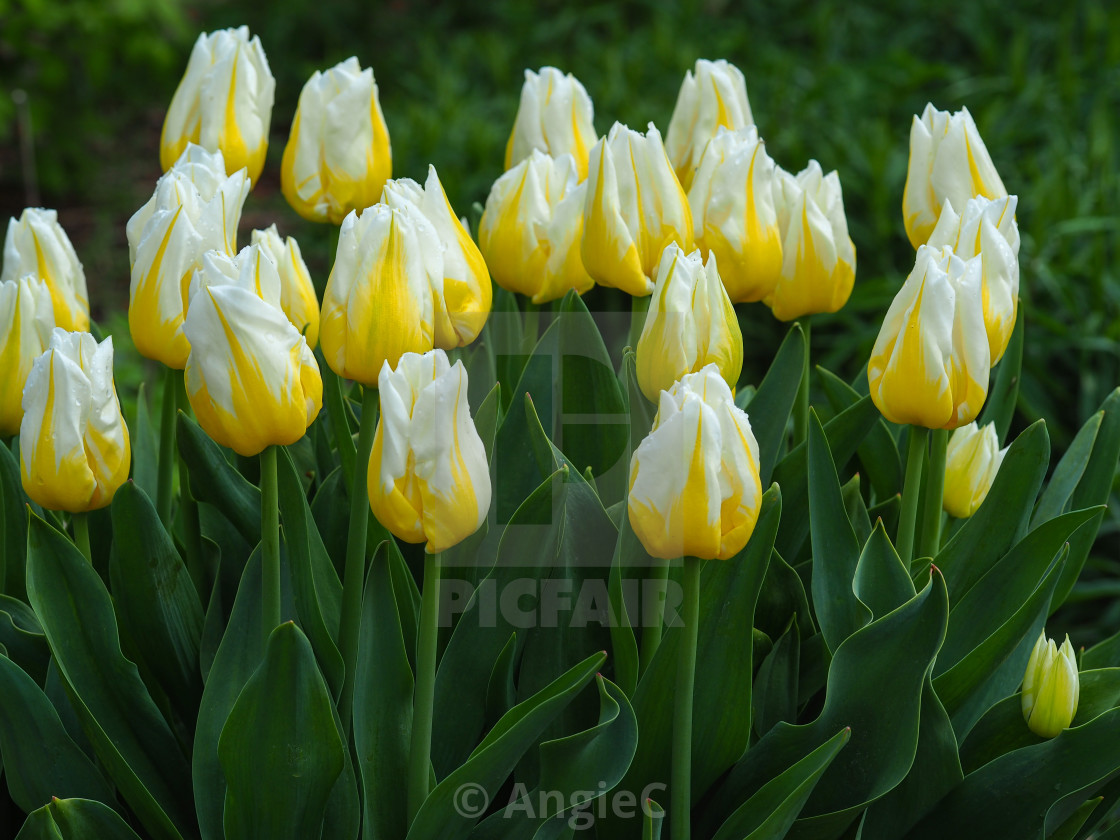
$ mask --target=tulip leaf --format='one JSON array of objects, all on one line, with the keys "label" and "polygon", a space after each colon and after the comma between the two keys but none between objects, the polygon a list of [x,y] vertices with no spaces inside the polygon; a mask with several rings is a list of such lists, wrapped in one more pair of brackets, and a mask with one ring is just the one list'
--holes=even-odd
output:
[{"label": "tulip leaf", "polygon": [[649,434],[658,408],[648,400],[642,392],[637,380],[636,369],[636,352],[628,347],[623,354],[622,374],[624,393],[627,399],[627,405],[630,419],[629,456],[626,463],[630,463],[634,451]]},{"label": "tulip leaf", "polygon": [[122,628],[133,640],[143,665],[152,674],[184,721],[194,721],[203,687],[199,663],[200,644],[204,617],[195,587],[185,566],[151,502],[140,487],[128,481],[118,489],[112,501],[113,545],[110,557],[110,577],[116,610]]},{"label": "tulip leaf", "polygon": [[106,771],[149,832],[157,838],[178,838],[193,834],[194,816],[190,795],[189,766],[175,738],[141,680],[136,665],[124,657],[119,646],[117,625],[109,593],[93,568],[64,536],[36,516],[29,525],[27,581],[29,599],[39,618],[82,725]]},{"label": "tulip leaf", "polygon": [[492,800],[523,754],[535,743],[546,728],[592,679],[606,659],[606,653],[598,653],[574,666],[532,697],[507,712],[478,745],[464,763],[440,782],[425,800],[410,827],[407,836],[411,840],[458,840],[469,835],[479,815],[471,816],[462,812],[461,789],[467,783],[485,792],[487,801]]},{"label": "tulip leaf", "polygon": [[800,659],[800,637],[796,614],[791,619],[786,631],[780,636],[769,653],[763,658],[754,681],[752,693],[753,727],[756,734],[760,737],[764,735],[780,721],[795,723],[798,709],[798,682]]},{"label": "tulip leaf", "polygon": [[189,472],[192,493],[198,501],[212,504],[231,522],[250,545],[260,542],[261,512],[261,498],[259,489],[250,483],[226,460],[220,447],[187,415],[180,412],[176,423],[177,439],[179,453]]},{"label": "tulip leaf", "polygon": [[1055,468],[1052,476],[1042,492],[1032,517],[1030,526],[1032,530],[1067,511],[1072,496],[1083,476],[1092,454],[1105,413],[1099,410],[1081,428]]},{"label": "tulip leaf", "polygon": [[[639,657],[636,637],[633,628],[635,619],[644,627],[641,612],[648,600],[641,595],[642,573],[648,574],[652,560],[634,533],[624,501],[610,570],[608,616],[610,628],[612,658],[615,682],[620,685],[628,697],[632,697],[639,679]],[[638,594],[638,604],[627,598],[627,591]],[[628,613],[633,608],[638,614],[632,617]]]},{"label": "tulip leaf", "polygon": [[153,424],[148,404],[146,382],[140,381],[136,396],[136,412],[133,422],[129,424],[129,440],[131,448],[132,479],[151,499],[157,495],[159,450],[159,428]]},{"label": "tulip leaf", "polygon": [[915,593],[913,581],[894,548],[882,522],[878,521],[862,550],[854,575],[853,588],[860,601],[868,606],[876,618],[882,617],[913,598]]},{"label": "tulip leaf", "polygon": [[320,836],[329,794],[344,768],[344,746],[336,724],[329,690],[319,670],[309,641],[293,622],[285,622],[271,632],[263,662],[246,683],[229,714],[219,739],[218,754],[227,781],[224,821],[226,837],[302,840]]},{"label": "tulip leaf", "polygon": [[1049,840],[1075,840],[1082,828],[1105,798],[1100,796],[1084,801],[1087,792],[1081,790],[1073,793],[1051,806],[1045,818],[1043,835]]},{"label": "tulip leaf", "polygon": [[522,375],[523,368],[529,357],[523,347],[523,330],[522,317],[514,294],[501,287],[495,287],[493,291],[491,311],[485,327],[494,358],[496,380],[502,387],[501,393],[505,399],[502,408],[508,408],[514,395],[514,387]]},{"label": "tulip leaf", "polygon": [[0,643],[4,646],[7,656],[34,679],[37,684],[44,684],[50,657],[50,649],[34,611],[25,603],[10,596],[0,594]]},{"label": "tulip leaf", "polygon": [[1120,630],[1116,634],[1102,641],[1085,651],[1080,658],[1080,667],[1085,670],[1089,670],[1112,667],[1120,667]]},{"label": "tulip leaf", "polygon": [[0,443],[0,588],[5,594],[18,598],[25,597],[25,554],[27,542],[27,516],[26,507],[28,500],[22,488],[19,461],[6,446]]},{"label": "tulip leaf", "polygon": [[762,485],[768,486],[783,443],[786,436],[786,430],[800,385],[805,355],[808,351],[807,340],[800,324],[795,323],[786,334],[766,374],[745,409],[748,415],[759,446],[759,469]]},{"label": "tulip leaf", "polygon": [[473,413],[473,418],[476,429],[483,443],[487,456],[488,462],[493,460],[496,433],[501,421],[501,386],[496,382],[492,388]]},{"label": "tulip leaf", "polygon": [[4,775],[13,801],[25,812],[29,813],[50,802],[53,797],[82,797],[109,803],[116,802],[113,791],[87,756],[68,734],[51,702],[34,680],[6,656],[0,656],[0,749],[4,762]]},{"label": "tulip leaf", "polygon": [[118,814],[101,802],[80,798],[54,799],[30,814],[14,840],[141,840],[138,836]]},{"label": "tulip leaf", "polygon": [[769,561],[766,579],[760,593],[755,613],[755,627],[772,637],[779,637],[796,614],[800,629],[804,630],[803,638],[811,637],[817,632],[810,613],[809,602],[802,579],[775,549]]},{"label": "tulip leaf", "polygon": [[495,662],[490,674],[486,695],[486,728],[490,727],[517,704],[515,672],[516,660],[519,648],[517,634],[513,632]]},{"label": "tulip leaf", "polygon": [[1011,425],[1018,397],[1024,345],[1024,310],[1021,304],[1018,308],[1016,321],[1006,349],[995,369],[994,378],[988,392],[984,407],[977,421],[978,426],[994,423],[998,437],[1001,442],[1005,440]]}]

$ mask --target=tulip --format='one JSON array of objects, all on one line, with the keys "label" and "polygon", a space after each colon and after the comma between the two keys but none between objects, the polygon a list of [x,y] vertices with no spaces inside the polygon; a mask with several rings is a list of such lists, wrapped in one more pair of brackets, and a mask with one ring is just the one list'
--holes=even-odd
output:
[{"label": "tulip", "polygon": [[874,346],[868,368],[871,399],[888,420],[901,424],[909,423],[932,429],[954,429],[975,420],[986,398],[989,375],[989,351],[981,310],[981,265],[979,259],[962,260],[948,248],[935,249],[924,245],[918,248],[915,266],[890,306]]},{"label": "tulip", "polygon": [[381,410],[368,469],[368,491],[371,509],[380,522],[397,537],[411,543],[426,542],[426,551],[431,554],[447,550],[475,532],[486,519],[491,499],[491,485],[485,449],[469,413],[467,372],[460,360],[452,366],[441,348],[423,354],[403,353],[395,370],[385,361],[378,380]]},{"label": "tulip", "polygon": [[249,181],[255,184],[263,168],[266,155],[275,87],[275,82],[259,39],[256,35],[250,40],[248,27],[242,27],[200,34],[192,50],[184,76],[174,94],[163,125],[160,148],[161,165],[166,172],[175,164],[189,144],[197,144],[211,152],[221,152],[228,170],[233,173],[245,167]]},{"label": "tulip", "polygon": [[433,288],[438,288],[443,278],[441,246],[434,228],[410,201],[395,209],[381,203],[366,209],[361,215],[351,211],[341,226],[335,261],[324,294],[321,316],[320,341],[326,362],[337,375],[375,387],[383,364],[396,365],[404,352],[425,353],[434,347],[434,313]]},{"label": "tulip", "polygon": [[589,149],[595,144],[597,137],[593,124],[593,104],[583,85],[571,74],[565,74],[553,67],[543,67],[538,74],[526,69],[518,111],[506,148],[504,169],[508,170],[529,157],[533,151],[539,151],[553,157],[570,154],[575,161],[580,182],[587,177]]},{"label": "tulip", "polygon": [[3,255],[3,268],[0,272],[0,282],[10,281],[15,282],[27,274],[35,275],[46,283],[52,300],[55,324],[64,329],[74,331],[88,330],[90,321],[87,287],[83,267],[68,236],[58,222],[56,210],[38,208],[25,208],[18,219],[10,219],[5,239]]},{"label": "tulip", "polygon": [[659,408],[651,431],[634,452],[630,467],[629,519],[634,531],[650,556],[665,559],[687,556],[705,559],[729,559],[745,546],[757,521],[762,493],[759,470],[759,450],[747,415],[735,405],[731,391],[715,363],[688,375],[660,394]]},{"label": "tulip", "polygon": [[1076,713],[1079,699],[1079,677],[1075,653],[1067,634],[1060,650],[1053,640],[1048,640],[1043,629],[1033,649],[1024,675],[1021,696],[1022,712],[1030,730],[1042,738],[1053,738],[1070,726]]},{"label": "tulip", "polygon": [[282,161],[281,184],[284,197],[300,215],[309,220],[338,225],[349,212],[362,210],[376,203],[386,180],[391,176],[391,152],[389,136],[378,98],[378,90],[371,67],[362,70],[356,57],[352,57],[323,73],[316,71],[302,89]]},{"label": "tulip", "polygon": [[4,373],[0,380],[0,437],[12,436],[19,431],[23,416],[22,397],[25,382],[35,361],[49,346],[54,320],[51,296],[46,283],[34,275],[26,275],[18,281],[7,280],[0,282],[0,368]]},{"label": "tulip", "polygon": [[980,429],[975,422],[957,428],[948,440],[943,497],[943,509],[955,518],[966,518],[974,514],[984,500],[994,480],[1008,449],[1000,449],[994,424],[990,423]]},{"label": "tulip", "polygon": [[592,149],[584,215],[585,223],[580,254],[588,273],[600,284],[619,288],[636,297],[648,295],[653,291],[652,276],[665,246],[674,241],[687,251],[693,248],[693,223],[687,198],[668,160],[659,132],[651,123],[645,136],[616,122],[605,139],[601,138]]},{"label": "tulip", "polygon": [[718,257],[723,282],[732,302],[751,302],[760,300],[772,293],[780,277],[783,263],[782,240],[774,198],[776,179],[776,169],[754,127],[750,126],[734,131],[722,130],[706,145],[688,195],[696,230],[696,243],[705,257],[710,253]]},{"label": "tulip", "polygon": [[128,477],[130,462],[129,434],[120,409],[113,378],[113,343],[111,335],[99,344],[91,334],[54,329],[47,350],[34,361],[22,395],[24,414],[20,430],[21,480],[28,497],[45,508],[81,513],[107,506],[118,488]]},{"label": "tulip", "polygon": [[275,224],[264,230],[254,230],[251,235],[252,244],[258,246],[260,251],[269,258],[277,270],[280,282],[280,306],[296,329],[303,334],[309,347],[313,349],[317,345],[319,329],[319,302],[308,270],[296,240],[291,236],[281,240]]},{"label": "tulip", "polygon": [[583,265],[580,255],[586,185],[579,182],[576,163],[570,154],[552,157],[534,149],[530,155],[497,179],[490,191],[479,227],[479,246],[496,283],[505,289],[528,296],[536,305],[560,298],[571,288],[581,295],[595,284]]},{"label": "tulip", "polygon": [[849,237],[840,182],[836,171],[823,175],[820,165],[814,159],[797,177],[779,170],[775,191],[783,258],[779,279],[772,292],[763,299],[777,319],[785,321],[816,313],[838,311],[848,300],[854,283],[856,256],[854,244]]},{"label": "tulip", "polygon": [[439,240],[442,252],[443,270],[441,281],[433,287],[434,321],[434,345],[447,350],[471,343],[481,331],[490,313],[492,300],[492,287],[488,270],[480,250],[452,209],[434,167],[429,165],[428,177],[424,187],[410,179],[399,179],[387,182],[381,201],[394,209],[408,203],[414,205],[433,228]]},{"label": "tulip", "polygon": [[697,59],[694,71],[686,72],[666,134],[666,149],[670,160],[682,184],[688,190],[707,143],[717,135],[721,127],[737,130],[754,124],[743,74],[737,67],[722,59],[715,61]]},{"label": "tulip", "polygon": [[1013,196],[992,200],[980,196],[968,200],[961,215],[955,212],[951,203],[946,199],[936,226],[929,239],[930,247],[950,246],[959,257],[967,259],[980,255],[982,268],[982,293],[985,327],[987,332],[992,366],[999,361],[1007,347],[1016,321],[1019,283],[1018,253],[1020,241],[1015,216],[1017,197]]},{"label": "tulip", "polygon": [[219,252],[208,252],[190,287],[190,306],[183,328],[191,347],[185,370],[186,393],[201,426],[214,440],[244,456],[256,455],[270,445],[286,445],[298,441],[318,414],[322,401],[322,382],[317,363],[305,339],[280,308],[280,278],[273,264],[256,244],[243,250],[235,259]]},{"label": "tulip", "polygon": [[153,196],[126,224],[132,267],[128,326],[139,353],[178,370],[185,366],[190,347],[183,330],[190,280],[196,268],[200,266],[203,254],[212,249],[231,255],[236,253],[236,233],[249,185],[244,169],[227,177],[221,152],[209,153],[200,147],[191,144],[176,163],[158,181]]},{"label": "tulip", "polygon": [[675,244],[669,244],[663,253],[653,294],[636,350],[636,375],[641,390],[651,402],[657,402],[661,393],[686,374],[697,372],[710,364],[715,364],[726,383],[734,389],[742,368],[743,342],[734,308],[721,281],[714,254],[703,262],[699,251],[687,254]]},{"label": "tulip", "polygon": [[978,195],[991,199],[1003,198],[1008,194],[967,108],[953,114],[936,109],[928,103],[921,117],[913,117],[910,138],[910,154],[903,199],[903,214],[907,234],[914,248],[926,243],[936,224],[943,202],[948,199],[954,207],[964,207],[968,200]]}]

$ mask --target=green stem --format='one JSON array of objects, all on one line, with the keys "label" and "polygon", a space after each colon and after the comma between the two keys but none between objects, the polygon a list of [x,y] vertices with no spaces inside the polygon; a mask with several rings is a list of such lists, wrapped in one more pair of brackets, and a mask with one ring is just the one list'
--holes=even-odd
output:
[{"label": "green stem", "polygon": [[262,627],[265,646],[272,631],[281,623],[281,596],[278,493],[276,459],[276,446],[269,446],[260,454],[261,488],[262,567]]},{"label": "green stem", "polygon": [[353,486],[356,460],[356,451],[346,414],[346,409],[342,392],[340,379],[323,359],[320,366],[328,414],[343,470],[343,476],[347,487]]},{"label": "green stem", "polygon": [[665,591],[664,584],[668,577],[668,560],[655,559],[648,579],[651,583],[650,590],[654,589],[653,585],[654,581],[660,585],[655,589],[657,596],[652,624],[646,625],[647,614],[645,609],[644,598],[642,604],[642,616],[640,667],[640,673],[645,673],[653,659],[661,641],[664,611]]},{"label": "green stem", "polygon": [[675,690],[671,782],[671,837],[675,840],[689,840],[691,816],[691,752],[693,717],[693,702],[699,619],[699,596],[701,560],[687,556],[684,560],[684,635],[679,653]]},{"label": "green stem", "polygon": [[940,543],[947,445],[949,432],[943,428],[932,431],[930,438],[931,442],[930,456],[925,499],[925,507],[922,513],[922,541],[919,557],[935,557],[940,548]]},{"label": "green stem", "polygon": [[916,426],[910,426],[910,437],[896,547],[902,562],[908,567],[913,558],[914,536],[923,469],[923,463],[926,452],[929,434],[927,428]]},{"label": "green stem", "polygon": [[338,708],[344,732],[349,734],[353,702],[362,598],[365,575],[368,522],[371,512],[368,498],[367,473],[378,416],[378,391],[367,386],[363,391],[363,401],[357,453],[350,493],[351,506],[343,585],[343,595],[339,642],[345,668],[343,685]]},{"label": "green stem", "polygon": [[408,813],[410,824],[429,793],[429,774],[437,651],[440,572],[440,554],[425,554],[424,575],[416,654],[416,678],[408,777]]},{"label": "green stem", "polygon": [[74,533],[74,543],[88,562],[92,563],[92,557],[90,545],[88,525],[88,514],[84,512],[72,514],[72,521]]},{"label": "green stem", "polygon": [[804,346],[805,352],[803,358],[802,373],[797,394],[794,413],[794,447],[806,439],[807,435],[810,398],[810,360],[811,338],[811,323],[809,317],[805,316],[801,322],[804,335]]},{"label": "green stem", "polygon": [[534,303],[530,300],[526,302],[523,313],[522,352],[526,355],[531,354],[536,346],[539,337],[540,305]]},{"label": "green stem", "polygon": [[644,328],[646,317],[651,300],[651,296],[643,297],[631,297],[631,320],[628,338],[628,346],[636,351],[639,339]]},{"label": "green stem", "polygon": [[161,413],[159,460],[158,464],[156,508],[160,518],[169,533],[171,530],[172,487],[173,463],[177,456],[175,445],[175,413],[181,373],[171,368],[165,368]]}]

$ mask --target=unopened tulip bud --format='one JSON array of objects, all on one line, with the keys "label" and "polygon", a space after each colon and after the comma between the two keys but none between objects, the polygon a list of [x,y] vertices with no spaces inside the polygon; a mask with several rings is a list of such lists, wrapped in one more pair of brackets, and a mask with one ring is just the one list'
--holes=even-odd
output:
[{"label": "unopened tulip bud", "polygon": [[33,275],[26,275],[17,281],[7,280],[0,282],[0,370],[3,374],[0,378],[0,437],[12,436],[19,431],[23,416],[22,397],[25,383],[34,362],[47,348],[55,324],[50,293],[44,281]]},{"label": "unopened tulip bud", "polygon": [[979,429],[974,422],[956,429],[950,437],[947,448],[943,501],[944,510],[956,518],[967,518],[974,514],[983,502],[996,476],[1007,450],[1000,449],[994,424],[990,423]]},{"label": "unopened tulip bud", "polygon": [[264,230],[254,230],[251,235],[252,244],[257,245],[276,267],[280,281],[280,305],[292,323],[304,336],[310,348],[314,349],[318,342],[319,324],[319,304],[311,278],[297,242],[293,237],[281,238],[275,224]]},{"label": "unopened tulip bud", "polygon": [[527,158],[536,150],[553,157],[570,154],[575,161],[580,181],[587,177],[589,151],[598,139],[593,124],[593,104],[583,85],[571,74],[565,74],[553,67],[544,67],[537,73],[526,70],[517,114],[506,148],[504,169],[508,170]]},{"label": "unopened tulip bud", "polygon": [[1031,731],[1044,738],[1053,738],[1070,726],[1076,713],[1079,699],[1079,677],[1075,653],[1067,634],[1060,650],[1053,640],[1048,640],[1043,629],[1033,649],[1024,675],[1021,696],[1023,715]]},{"label": "unopened tulip bud", "polygon": [[17,280],[30,273],[45,282],[51,295],[55,324],[64,329],[74,331],[87,331],[90,323],[87,287],[83,267],[68,236],[58,221],[56,211],[39,208],[25,208],[18,219],[10,219],[4,244],[3,268],[0,272],[0,282]]}]

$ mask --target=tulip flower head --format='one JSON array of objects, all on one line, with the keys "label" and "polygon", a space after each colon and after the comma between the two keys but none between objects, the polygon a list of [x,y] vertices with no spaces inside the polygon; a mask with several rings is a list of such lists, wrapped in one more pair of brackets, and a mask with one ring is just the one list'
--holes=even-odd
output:
[{"label": "tulip flower head", "polygon": [[955,429],[948,441],[943,496],[943,506],[946,512],[957,518],[967,518],[974,514],[983,502],[993,482],[1008,449],[1000,449],[994,423],[987,424],[981,429],[973,422]]},{"label": "tulip flower head", "polygon": [[54,328],[47,350],[35,360],[23,391],[23,417],[20,434],[21,480],[28,497],[45,508],[79,513],[106,507],[128,476],[131,458],[129,435],[116,394],[113,375],[113,343],[111,335],[99,344],[92,335]]},{"label": "tulip flower head", "polygon": [[244,168],[227,177],[221,152],[209,153],[200,147],[191,144],[176,163],[158,181],[152,198],[130,218],[126,228],[132,265],[128,325],[139,353],[178,370],[185,366],[190,347],[183,330],[190,282],[195,269],[201,265],[203,254],[212,249],[231,255],[236,254],[236,233],[249,185]]},{"label": "tulip flower head", "polygon": [[275,83],[259,38],[255,36],[250,40],[248,26],[200,34],[192,50],[185,74],[174,94],[163,125],[160,148],[161,165],[166,172],[175,164],[189,144],[197,144],[211,152],[221,152],[228,170],[232,172],[245,168],[251,182],[256,183],[264,165],[274,99]]},{"label": "tulip flower head", "polygon": [[704,255],[713,254],[718,258],[722,280],[733,303],[758,301],[772,293],[781,275],[783,263],[782,239],[774,197],[776,186],[776,168],[754,126],[732,131],[722,129],[705,147],[688,194],[696,232],[696,243]]},{"label": "tulip flower head", "polygon": [[534,149],[531,154],[497,179],[490,191],[479,227],[479,246],[496,283],[507,290],[525,295],[536,305],[560,298],[571,288],[581,295],[595,284],[584,267],[580,255],[586,187],[586,182],[579,182],[575,160],[568,154],[552,157]]},{"label": "tulip flower head", "polygon": [[486,519],[491,499],[491,485],[485,448],[469,413],[467,372],[460,360],[451,366],[443,349],[422,354],[404,353],[394,370],[385,361],[378,380],[381,411],[368,468],[368,493],[372,512],[385,527],[402,540],[412,543],[425,542],[427,553],[444,552],[475,532]]},{"label": "tulip flower head", "polygon": [[989,353],[981,306],[981,265],[979,259],[963,260],[946,247],[939,249],[922,246],[918,249],[915,267],[890,305],[874,346],[868,368],[870,395],[883,416],[894,423],[952,429],[968,424],[977,417],[986,397],[989,377]]},{"label": "tulip flower head", "polygon": [[709,141],[716,137],[721,127],[732,131],[754,125],[743,74],[738,68],[723,59],[715,61],[698,59],[693,70],[686,72],[666,134],[666,150],[677,175],[686,190],[690,187],[694,173]]},{"label": "tulip flower head", "polygon": [[855,247],[849,236],[839,178],[835,170],[825,175],[814,159],[796,177],[779,169],[775,187],[775,200],[782,243],[782,266],[776,287],[763,299],[778,320],[788,321],[811,314],[839,311],[850,297],[854,282],[856,263]]},{"label": "tulip flower head", "polygon": [[672,241],[689,251],[693,248],[693,222],[687,198],[671,166],[658,131],[651,123],[645,136],[616,122],[605,139],[601,137],[591,152],[584,218],[585,224],[581,247],[582,260],[589,274],[600,284],[619,288],[634,296],[646,296],[654,290],[652,278],[663,249]]},{"label": "tulip flower head", "polygon": [[269,258],[276,268],[280,281],[280,305],[291,322],[305,337],[310,348],[314,349],[317,344],[319,329],[319,302],[308,270],[297,242],[293,237],[281,238],[275,224],[264,230],[254,230],[251,235],[251,244],[259,246],[260,251]]},{"label": "tulip flower head", "polygon": [[733,389],[742,369],[743,345],[742,336],[734,308],[721,281],[714,254],[703,262],[699,250],[687,255],[677,244],[669,244],[663,253],[647,316],[636,349],[636,374],[641,390],[651,402],[658,402],[660,391],[667,390],[685,374],[696,372],[714,363],[726,383]]},{"label": "tulip flower head", "polygon": [[388,132],[379,102],[378,91],[371,68],[362,69],[356,57],[352,57],[322,73],[316,71],[302,89],[282,161],[281,180],[282,191],[289,204],[305,219],[338,225],[350,211],[360,211],[376,203],[386,181],[391,176],[391,150]]},{"label": "tulip flower head", "polygon": [[22,397],[24,385],[34,362],[47,349],[55,325],[51,295],[46,283],[34,275],[26,275],[17,281],[10,280],[0,281],[0,371],[4,372],[0,379],[0,437],[8,437],[19,431],[23,416]]},{"label": "tulip flower head", "polygon": [[1023,715],[1031,731],[1043,738],[1053,738],[1070,726],[1076,713],[1079,699],[1079,677],[1075,653],[1067,634],[1059,650],[1053,640],[1048,640],[1043,629],[1033,649],[1024,675],[1021,696]]},{"label": "tulip flower head", "polygon": [[508,170],[529,157],[535,150],[553,157],[570,154],[575,161],[580,182],[588,176],[588,152],[598,139],[593,124],[593,104],[583,85],[571,74],[565,74],[553,67],[543,67],[538,73],[526,70],[518,111],[506,148],[504,169]]},{"label": "tulip flower head", "polygon": [[730,559],[746,545],[757,521],[762,496],[758,446],[747,415],[735,405],[732,393],[715,364],[710,364],[698,372],[687,375],[662,394],[652,430],[634,452],[630,466],[629,522],[650,556],[665,559],[688,556],[704,559]]},{"label": "tulip flower head", "polygon": [[16,281],[28,274],[35,275],[46,283],[52,300],[55,324],[67,330],[78,331],[88,330],[90,321],[87,287],[83,267],[68,236],[58,222],[56,210],[37,208],[25,208],[18,219],[10,219],[4,243],[3,260],[0,282]]},{"label": "tulip flower head", "polygon": [[322,382],[317,363],[305,339],[280,308],[280,278],[275,266],[258,245],[249,246],[234,258],[217,251],[208,252],[192,281],[190,307],[183,329],[191,345],[185,371],[186,393],[201,426],[214,440],[244,456],[256,455],[270,445],[287,445],[299,440],[322,407]]},{"label": "tulip flower head", "polygon": [[403,202],[396,209],[379,203],[358,214],[351,211],[341,226],[335,261],[325,290],[321,314],[320,340],[325,360],[338,375],[375,387],[383,364],[395,366],[405,352],[423,353],[433,349],[435,308],[433,290],[440,287],[444,276],[440,240],[433,226],[411,202]]},{"label": "tulip flower head", "polygon": [[967,108],[954,113],[938,110],[928,103],[920,118],[914,116],[911,129],[909,161],[903,199],[903,215],[907,234],[914,248],[926,243],[936,224],[944,201],[949,200],[955,208],[963,208],[974,195],[996,200],[1008,194]]},{"label": "tulip flower head", "polygon": [[428,177],[424,187],[410,179],[398,179],[387,182],[382,195],[382,202],[393,209],[411,203],[433,228],[440,242],[443,267],[442,279],[433,287],[435,346],[447,350],[468,344],[476,338],[483,328],[491,310],[492,290],[489,273],[481,252],[451,207],[434,166],[429,166]]},{"label": "tulip flower head", "polygon": [[980,255],[982,268],[982,293],[985,327],[987,332],[992,366],[999,361],[1007,347],[1016,321],[1019,283],[1018,253],[1020,241],[1017,224],[1015,220],[1016,195],[993,200],[978,196],[968,200],[961,215],[957,214],[947,198],[937,224],[927,243],[932,247],[950,246],[959,257],[967,259]]}]

